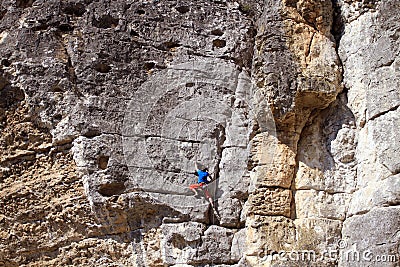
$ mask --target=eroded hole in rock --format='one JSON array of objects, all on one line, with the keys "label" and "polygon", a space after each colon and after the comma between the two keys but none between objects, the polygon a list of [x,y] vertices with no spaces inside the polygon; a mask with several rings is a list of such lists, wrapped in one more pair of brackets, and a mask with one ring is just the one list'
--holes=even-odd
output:
[{"label": "eroded hole in rock", "polygon": [[85,7],[83,4],[79,3],[67,3],[65,7],[64,6],[64,11],[66,14],[78,16],[79,17],[83,15],[86,11]]},{"label": "eroded hole in rock", "polygon": [[297,6],[297,2],[299,1],[295,0],[287,0],[285,3],[285,5],[289,7],[293,7],[296,8]]},{"label": "eroded hole in rock", "polygon": [[247,14],[251,14],[252,10],[252,6],[249,4],[240,4],[239,7],[239,11],[241,11],[243,13]]},{"label": "eroded hole in rock", "polygon": [[101,155],[100,157],[99,155],[98,162],[98,168],[104,170],[108,167],[109,157],[110,156]]},{"label": "eroded hole in rock", "polygon": [[122,193],[126,188],[123,182],[112,182],[114,183],[109,183],[100,185],[98,191],[102,196],[106,196],[109,197],[114,195],[118,195]]},{"label": "eroded hole in rock", "polygon": [[65,91],[58,85],[53,85],[55,86],[51,87],[51,90],[52,92],[61,93]]},{"label": "eroded hole in rock", "polygon": [[171,243],[175,248],[182,249],[186,247],[188,242],[185,239],[182,235],[177,234],[173,234],[173,235],[170,241]]},{"label": "eroded hole in rock", "polygon": [[103,52],[101,52],[97,53],[97,54],[100,59],[106,59],[110,57],[111,56],[107,53]]},{"label": "eroded hole in rock", "polygon": [[188,82],[190,83],[186,83],[185,86],[188,87],[193,87],[195,84],[192,82]]},{"label": "eroded hole in rock", "polygon": [[1,10],[0,13],[0,20],[3,19],[3,18],[7,12],[7,10]]},{"label": "eroded hole in rock", "polygon": [[211,31],[211,34],[217,36],[221,36],[225,33],[220,29],[215,29]]},{"label": "eroded hole in rock", "polygon": [[133,36],[139,36],[139,34],[134,30],[130,30],[130,35]]},{"label": "eroded hole in rock", "polygon": [[64,8],[64,12],[69,15],[74,15],[78,17],[81,17],[84,13],[85,15],[86,10],[85,6],[83,4],[79,3],[68,3],[66,7]]},{"label": "eroded hole in rock", "polygon": [[155,62],[145,62],[144,65],[144,69],[146,69],[148,71],[154,68],[156,64]]},{"label": "eroded hole in rock", "polygon": [[36,0],[16,0],[16,4],[18,8],[23,8],[32,7],[32,6],[35,1]]},{"label": "eroded hole in rock", "polygon": [[32,27],[32,30],[35,31],[44,31],[46,30],[51,26],[45,23],[47,22],[43,23],[42,23],[36,26]]},{"label": "eroded hole in rock", "polygon": [[163,48],[167,50],[179,47],[181,45],[177,42],[173,41],[168,41],[166,42],[165,42],[162,44]]},{"label": "eroded hole in rock", "polygon": [[15,87],[11,87],[7,80],[3,77],[0,76],[0,108],[9,108],[9,107],[22,101],[25,99],[25,95],[23,91],[19,88]]},{"label": "eroded hole in rock", "polygon": [[62,24],[58,26],[58,29],[62,32],[69,32],[73,31],[74,28],[72,28],[74,27],[68,24]]},{"label": "eroded hole in rock", "polygon": [[144,15],[146,12],[143,10],[140,9],[135,12],[140,15]]},{"label": "eroded hole in rock", "polygon": [[101,131],[99,129],[93,128],[87,128],[89,129],[85,129],[82,131],[82,135],[88,138],[91,138],[101,135]]},{"label": "eroded hole in rock", "polygon": [[111,69],[112,68],[108,65],[104,63],[99,62],[95,64],[94,69],[99,72],[102,73],[108,73]]},{"label": "eroded hole in rock", "polygon": [[225,47],[226,45],[226,41],[221,39],[217,39],[213,40],[213,46],[219,48]]},{"label": "eroded hole in rock", "polygon": [[179,13],[183,14],[189,12],[190,8],[187,6],[180,6],[175,8]]},{"label": "eroded hole in rock", "polygon": [[103,15],[103,16],[96,20],[95,18],[92,25],[98,28],[102,28],[105,29],[110,28],[114,28],[118,25],[119,21],[118,19],[111,17],[113,16],[107,15]]},{"label": "eroded hole in rock", "polygon": [[9,67],[11,64],[11,62],[7,59],[2,59],[1,61],[1,65],[6,66],[4,67]]},{"label": "eroded hole in rock", "polygon": [[57,114],[53,116],[53,119],[56,121],[61,121],[62,119],[62,115],[61,114]]}]

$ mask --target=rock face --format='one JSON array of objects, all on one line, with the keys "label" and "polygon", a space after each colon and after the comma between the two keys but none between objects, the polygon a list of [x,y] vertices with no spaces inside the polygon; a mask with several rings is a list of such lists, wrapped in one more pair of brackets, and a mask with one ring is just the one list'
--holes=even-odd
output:
[{"label": "rock face", "polygon": [[[400,239],[399,135],[400,71],[399,51],[400,1],[321,0],[211,1],[34,1],[2,1],[0,9],[0,156],[0,266],[398,266]],[[187,187],[196,181],[195,163],[207,166],[214,180],[196,196]]]}]

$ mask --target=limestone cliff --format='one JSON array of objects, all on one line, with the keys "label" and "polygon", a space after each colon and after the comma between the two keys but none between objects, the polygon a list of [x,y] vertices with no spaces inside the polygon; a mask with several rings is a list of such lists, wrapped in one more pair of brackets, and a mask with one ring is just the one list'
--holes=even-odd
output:
[{"label": "limestone cliff", "polygon": [[[266,0],[210,1],[162,0],[141,1],[71,0],[4,0],[0,6],[0,266],[320,266],[398,266],[400,262],[400,162],[398,158],[400,143],[399,129],[400,77],[400,0]],[[195,197],[188,187],[197,180],[194,174],[196,161],[207,166],[214,180],[206,187],[215,207],[213,211],[203,189]]]}]

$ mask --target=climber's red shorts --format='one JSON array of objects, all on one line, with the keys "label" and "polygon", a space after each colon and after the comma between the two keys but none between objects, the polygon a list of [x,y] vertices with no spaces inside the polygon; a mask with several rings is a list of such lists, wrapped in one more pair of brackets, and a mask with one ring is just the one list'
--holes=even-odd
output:
[{"label": "climber's red shorts", "polygon": [[200,188],[205,185],[207,184],[205,183],[199,183],[197,184],[193,184],[188,187],[191,189],[193,189]]}]

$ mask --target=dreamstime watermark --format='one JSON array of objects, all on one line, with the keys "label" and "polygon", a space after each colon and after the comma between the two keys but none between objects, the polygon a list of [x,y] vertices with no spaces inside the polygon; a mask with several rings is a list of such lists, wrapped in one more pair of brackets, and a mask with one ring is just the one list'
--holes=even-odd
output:
[{"label": "dreamstime watermark", "polygon": [[398,254],[384,253],[376,253],[369,249],[361,250],[357,249],[355,245],[350,248],[345,240],[339,240],[336,249],[328,249],[321,251],[317,252],[316,250],[295,250],[287,251],[283,250],[277,251],[272,251],[261,259],[262,262],[272,260],[285,261],[308,262],[319,262],[323,261],[334,262],[340,261],[349,263],[353,262],[378,263],[391,263],[398,262],[400,259]]}]

